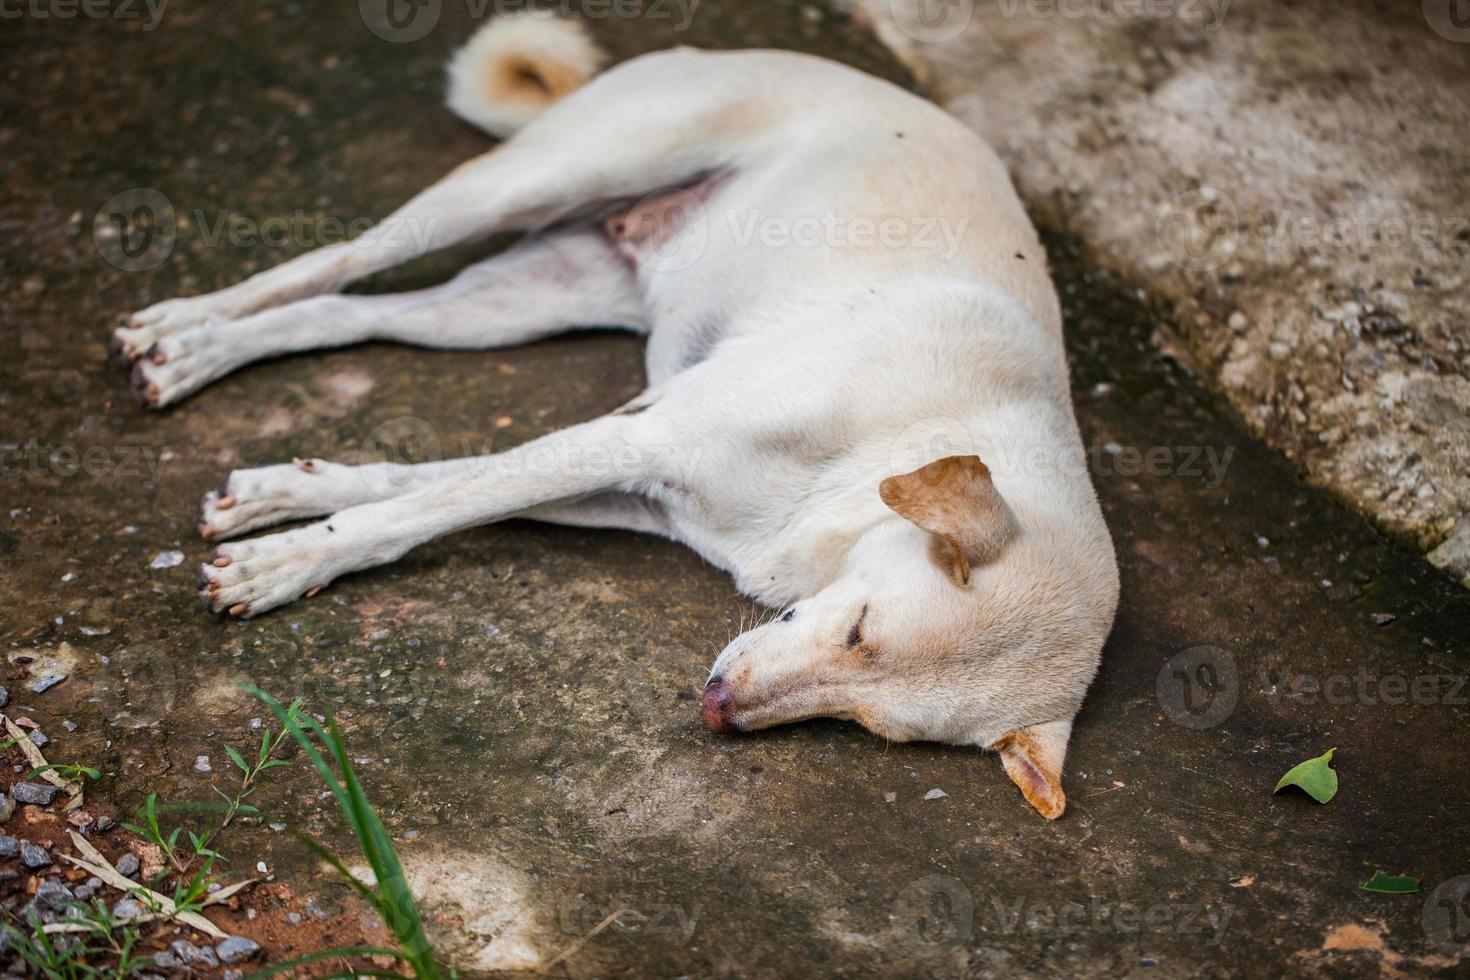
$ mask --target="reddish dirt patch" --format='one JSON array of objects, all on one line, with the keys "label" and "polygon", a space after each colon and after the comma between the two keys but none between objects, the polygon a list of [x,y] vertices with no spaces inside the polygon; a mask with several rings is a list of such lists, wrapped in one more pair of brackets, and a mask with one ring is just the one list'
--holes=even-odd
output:
[{"label": "reddish dirt patch", "polygon": [[[354,896],[326,898],[299,894],[289,883],[268,879],[247,887],[221,904],[208,906],[202,914],[230,936],[242,936],[259,944],[262,950],[247,962],[216,967],[194,964],[191,976],[223,976],[230,970],[250,972],[315,951],[348,946],[393,947],[394,942],[376,914]],[[51,806],[17,804],[13,815],[0,826],[0,833],[19,841],[39,845],[48,851],[53,863],[32,870],[18,856],[0,858],[0,917],[14,925],[48,879],[85,892],[90,873],[64,860],[63,855],[80,857],[68,832],[77,831],[116,866],[129,852],[143,858],[150,846],[142,838],[118,825],[132,816],[89,797],[80,809],[65,814],[66,795],[60,792]],[[138,925],[142,937],[136,949],[144,956],[170,951],[170,944],[181,939],[203,949],[220,941],[180,923],[162,920]],[[340,974],[352,967],[379,970],[400,965],[382,956],[373,961],[359,957],[328,960],[294,971],[295,977]],[[6,766],[0,773],[7,795],[28,767],[19,750],[9,746],[0,755]],[[125,896],[121,890],[103,884],[94,894],[112,908]],[[171,873],[151,884],[156,891],[171,895],[178,876]],[[165,966],[152,971],[170,976],[191,972]],[[221,885],[246,877],[243,873],[220,874]],[[0,962],[11,958],[9,951],[0,953]]]}]

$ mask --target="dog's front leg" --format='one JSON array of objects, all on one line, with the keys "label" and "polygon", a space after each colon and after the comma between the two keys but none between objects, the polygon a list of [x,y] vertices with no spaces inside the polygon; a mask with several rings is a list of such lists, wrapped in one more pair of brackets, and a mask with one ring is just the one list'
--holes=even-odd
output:
[{"label": "dog's front leg", "polygon": [[607,416],[551,435],[506,452],[485,457],[422,490],[388,500],[351,507],[314,524],[299,529],[220,546],[211,564],[200,567],[201,596],[212,610],[239,616],[253,615],[312,594],[343,574],[391,562],[416,546],[453,531],[500,520],[560,501],[608,490],[631,489],[665,476],[657,471],[667,454],[655,451],[663,428],[647,414],[634,416]]}]

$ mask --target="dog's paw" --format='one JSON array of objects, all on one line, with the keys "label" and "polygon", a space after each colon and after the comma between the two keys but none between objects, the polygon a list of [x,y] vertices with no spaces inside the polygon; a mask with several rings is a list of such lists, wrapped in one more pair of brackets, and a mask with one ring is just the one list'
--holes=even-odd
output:
[{"label": "dog's paw", "polygon": [[226,332],[201,328],[161,339],[146,350],[134,362],[132,370],[132,387],[139,400],[149,407],[160,408],[174,404],[235,368],[239,363],[230,348]]},{"label": "dog's paw", "polygon": [[334,471],[341,468],[320,460],[297,460],[292,463],[233,471],[201,500],[198,517],[198,531],[205,540],[221,540],[283,522],[327,514],[338,508],[328,494],[332,477],[326,475],[330,466]]},{"label": "dog's paw", "polygon": [[220,545],[209,564],[199,566],[197,578],[201,601],[213,612],[241,618],[247,618],[317,593],[335,577],[329,551],[322,547],[316,527],[308,527],[250,540]]},{"label": "dog's paw", "polygon": [[165,338],[200,327],[211,326],[233,318],[234,312],[230,304],[219,293],[206,296],[172,299],[160,303],[126,317],[112,334],[113,348],[129,361],[137,361]]}]

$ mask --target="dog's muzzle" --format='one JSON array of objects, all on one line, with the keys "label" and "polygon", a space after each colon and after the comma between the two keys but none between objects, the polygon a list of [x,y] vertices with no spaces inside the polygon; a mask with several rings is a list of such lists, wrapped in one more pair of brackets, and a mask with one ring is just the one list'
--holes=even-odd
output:
[{"label": "dog's muzzle", "polygon": [[721,734],[733,734],[741,731],[733,719],[731,708],[731,697],[728,685],[723,678],[717,677],[711,679],[706,685],[703,696],[702,709],[703,719],[712,731]]}]

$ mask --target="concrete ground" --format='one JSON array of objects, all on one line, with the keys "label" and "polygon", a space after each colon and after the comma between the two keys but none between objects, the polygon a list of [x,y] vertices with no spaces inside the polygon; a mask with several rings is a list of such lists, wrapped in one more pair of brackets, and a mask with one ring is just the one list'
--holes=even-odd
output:
[{"label": "concrete ground", "polygon": [[[433,935],[467,975],[541,965],[563,975],[1254,976],[1463,975],[1470,950],[1470,794],[1465,777],[1470,594],[1299,479],[1151,341],[1157,322],[1129,284],[1080,260],[1074,242],[1048,240],[1067,313],[1077,406],[1123,569],[1122,611],[1068,757],[1068,813],[1048,824],[1027,808],[994,759],[970,750],[884,743],[849,724],[812,723],[744,738],[712,737],[698,720],[697,693],[712,655],[753,611],[725,578],[673,544],[634,536],[509,523],[438,541],[393,566],[343,580],[318,599],[243,624],[214,621],[194,598],[195,502],[229,468],[302,456],[372,457],[395,445],[451,454],[508,445],[616,406],[639,388],[640,350],[629,338],[598,334],[507,352],[448,354],[377,345],[254,366],[161,415],[135,406],[105,344],[112,317],[166,296],[219,287],[335,235],[324,219],[374,219],[486,144],[438,107],[442,60],[473,26],[469,7],[450,0],[426,37],[392,44],[367,28],[356,4],[168,5],[160,20],[55,16],[55,3],[6,22],[0,95],[1,444],[0,618],[14,707],[53,732],[51,759],[101,768],[93,793],[133,807],[150,791],[172,800],[210,795],[195,759],[246,741],[259,709],[231,686],[239,678],[340,711],[365,779],[433,916]],[[727,0],[702,4],[685,32],[671,4],[593,25],[619,57],[673,43],[800,46],[902,80],[878,42],[827,8]],[[111,196],[137,186],[158,190],[178,214],[178,242],[158,268],[142,272],[92,220]],[[298,762],[260,792],[260,806],[346,849],[348,841],[309,769]],[[224,848],[242,874],[258,860],[330,900],[331,880],[285,833],[241,827]],[[1333,748],[1342,789],[1328,805],[1271,788],[1290,765]],[[64,662],[65,683],[32,695],[19,650]],[[1422,878],[1423,894],[1390,897],[1358,889],[1377,869]],[[370,284],[373,289],[443,277],[450,256]],[[287,242],[258,242],[245,233],[275,217]],[[176,549],[183,564],[150,567]],[[220,234],[221,216],[249,224]]]}]

